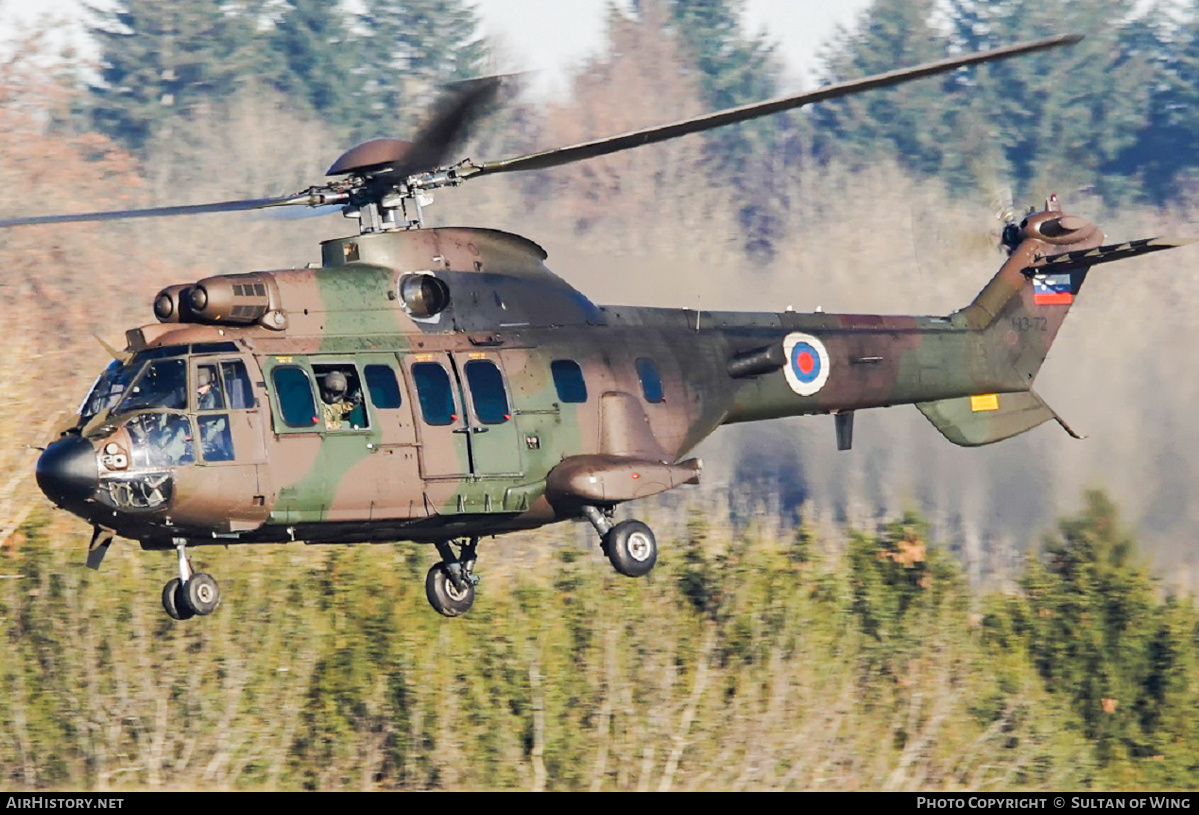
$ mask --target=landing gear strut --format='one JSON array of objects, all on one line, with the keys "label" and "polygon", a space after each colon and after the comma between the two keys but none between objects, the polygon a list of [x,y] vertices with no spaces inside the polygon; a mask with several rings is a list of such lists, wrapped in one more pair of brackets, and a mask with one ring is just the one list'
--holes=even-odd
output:
[{"label": "landing gear strut", "polygon": [[475,587],[479,581],[479,577],[473,574],[478,538],[471,538],[468,542],[460,544],[460,553],[455,555],[449,541],[437,541],[435,545],[442,560],[428,571],[426,582],[426,595],[431,606],[444,616],[455,617],[467,612],[473,604],[475,596]]},{"label": "landing gear strut", "polygon": [[611,520],[612,510],[603,511],[593,506],[585,506],[582,511],[601,536],[601,548],[617,572],[628,577],[640,577],[649,573],[656,563],[657,547],[655,536],[647,525],[637,520],[627,520],[614,524]]},{"label": "landing gear strut", "polygon": [[186,620],[197,615],[208,615],[215,611],[220,603],[220,592],[218,584],[212,576],[205,573],[193,573],[190,562],[185,553],[186,539],[178,538],[173,541],[177,551],[179,573],[179,577],[171,579],[164,588],[162,596],[163,606],[169,616],[176,620]]}]

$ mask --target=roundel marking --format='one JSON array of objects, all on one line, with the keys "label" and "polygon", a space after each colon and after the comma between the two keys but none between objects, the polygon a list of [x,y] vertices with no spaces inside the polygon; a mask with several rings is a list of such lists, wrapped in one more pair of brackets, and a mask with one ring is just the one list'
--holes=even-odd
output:
[{"label": "roundel marking", "polygon": [[802,396],[810,396],[820,391],[828,379],[830,366],[828,353],[822,342],[814,336],[796,332],[786,336],[783,344],[787,363],[784,368],[785,377],[792,390]]}]

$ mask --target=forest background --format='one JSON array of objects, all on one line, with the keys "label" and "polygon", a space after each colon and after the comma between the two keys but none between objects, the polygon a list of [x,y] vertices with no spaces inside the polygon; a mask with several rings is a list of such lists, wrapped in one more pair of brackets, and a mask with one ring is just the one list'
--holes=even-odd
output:
[{"label": "forest background", "polygon": [[[447,622],[426,609],[419,583],[433,555],[416,546],[203,550],[195,557],[225,585],[225,606],[202,624],[172,624],[155,599],[172,564],[123,544],[96,576],[81,569],[86,530],[46,504],[31,481],[34,455],[108,358],[93,334],[118,347],[163,285],[228,271],[299,266],[317,259],[317,241],[346,231],[342,219],[212,218],[9,230],[0,239],[5,336],[0,458],[0,777],[13,787],[329,789],[1152,788],[1199,787],[1199,622],[1192,597],[1199,580],[1192,536],[1199,514],[1196,402],[1199,346],[1184,339],[1199,321],[1192,249],[1096,270],[1042,373],[1039,392],[1090,439],[1079,443],[1051,426],[983,451],[955,449],[910,408],[861,415],[852,453],[837,453],[830,421],[818,418],[723,430],[698,451],[708,460],[705,485],[637,508],[660,533],[661,565],[647,582],[612,576],[583,528],[560,527],[486,544],[479,601],[469,617]],[[1051,7],[1025,0],[877,0],[820,53],[826,82],[1053,33],[1087,33],[1081,45],[521,178],[495,178],[440,195],[431,222],[509,228],[546,246],[551,266],[596,301],[715,308],[946,313],[966,303],[998,265],[996,209],[1040,203],[1051,191],[1117,239],[1198,232],[1199,163],[1199,3],[1086,0]],[[91,14],[97,62],[51,51],[49,31],[28,30],[0,65],[0,176],[7,190],[0,217],[255,197],[301,190],[355,140],[412,133],[444,81],[507,70],[460,0],[362,0],[351,7],[317,0],[127,0]],[[462,153],[482,160],[514,155],[769,97],[778,93],[779,61],[770,34],[745,32],[737,0],[643,0],[609,12],[607,48],[577,71],[568,97],[550,104],[512,100],[481,123]]]}]

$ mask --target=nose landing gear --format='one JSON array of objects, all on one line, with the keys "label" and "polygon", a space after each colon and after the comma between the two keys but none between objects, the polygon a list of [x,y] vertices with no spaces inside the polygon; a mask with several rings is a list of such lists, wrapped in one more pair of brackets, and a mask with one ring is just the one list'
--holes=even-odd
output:
[{"label": "nose landing gear", "polygon": [[212,576],[205,573],[193,573],[190,562],[185,553],[186,539],[179,538],[174,540],[177,553],[180,576],[169,581],[164,588],[162,596],[163,607],[169,616],[176,620],[186,620],[197,615],[207,615],[213,613],[220,604],[220,592],[218,584]]}]

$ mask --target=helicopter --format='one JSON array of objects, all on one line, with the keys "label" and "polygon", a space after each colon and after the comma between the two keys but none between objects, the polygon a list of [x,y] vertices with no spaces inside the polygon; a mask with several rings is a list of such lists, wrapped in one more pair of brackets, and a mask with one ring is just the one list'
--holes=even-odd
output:
[{"label": "helicopter", "polygon": [[214,577],[193,571],[188,549],[206,544],[414,542],[434,545],[439,557],[426,576],[426,596],[434,610],[451,618],[469,611],[475,599],[479,540],[566,520],[586,519],[615,571],[634,578],[649,574],[659,555],[654,532],[638,519],[615,521],[616,506],[700,481],[703,463],[687,453],[722,425],[809,414],[833,414],[838,449],[850,449],[857,410],[913,403],[951,443],[970,446],[994,443],[1052,420],[1077,435],[1032,389],[1033,381],[1091,266],[1178,246],[1182,241],[1158,238],[1106,245],[1103,233],[1087,219],[1063,212],[1055,197],[1002,232],[1007,259],[971,303],[947,316],[894,316],[812,313],[755,313],[597,305],[546,266],[547,253],[529,238],[488,228],[423,226],[432,191],[489,175],[549,168],[991,61],[1073,44],[1082,37],[1060,36],[911,67],[632,132],[494,162],[446,161],[449,148],[475,113],[494,96],[499,77],[459,85],[414,140],[376,139],[351,148],[328,167],[328,181],[288,196],[141,209],[29,217],[0,221],[0,227],[282,208],[336,208],[359,221],[359,233],[323,242],[319,267],[222,274],[166,287],[152,301],[156,322],[126,331],[126,346],[99,376],[67,429],[40,453],[36,481],[49,500],[93,525],[86,564],[97,569],[116,535],[136,541],[146,550],[175,550],[179,572],[163,587],[162,607],[176,621],[214,613],[222,596]]}]

